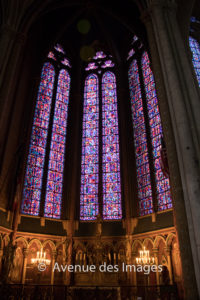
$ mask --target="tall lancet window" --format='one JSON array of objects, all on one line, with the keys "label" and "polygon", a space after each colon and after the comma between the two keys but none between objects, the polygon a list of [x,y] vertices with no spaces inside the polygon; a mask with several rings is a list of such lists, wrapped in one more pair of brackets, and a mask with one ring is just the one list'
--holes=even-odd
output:
[{"label": "tall lancet window", "polygon": [[200,28],[200,20],[198,20],[194,17],[191,17],[191,24],[190,31],[189,44],[192,54],[192,59],[193,65],[196,75],[199,86],[200,88],[200,40],[199,36]]},{"label": "tall lancet window", "polygon": [[168,209],[172,207],[172,199],[170,189],[169,175],[165,147],[157,97],[156,93],[154,77],[151,69],[148,55],[136,35],[133,40],[133,47],[130,51],[127,59],[130,63],[128,72],[130,93],[132,116],[134,138],[137,175],[137,181],[139,205],[139,214],[144,215],[149,214],[155,211],[159,211]]},{"label": "tall lancet window", "polygon": [[119,140],[118,111],[117,99],[116,78],[113,72],[114,64],[111,56],[106,55],[100,51],[93,57],[93,61],[88,64],[85,71],[90,74],[86,77],[84,95],[83,121],[82,140],[81,182],[80,203],[80,220],[95,220],[100,213],[104,220],[116,220],[122,218],[121,189],[120,168]]},{"label": "tall lancet window", "polygon": [[37,99],[34,117],[27,164],[24,185],[23,196],[21,210],[23,214],[36,215],[43,215],[52,218],[61,218],[63,175],[64,170],[65,150],[66,139],[70,83],[70,64],[66,57],[63,49],[60,45],[56,45],[52,51],[48,55],[47,60],[44,64],[42,71],[40,84]]}]

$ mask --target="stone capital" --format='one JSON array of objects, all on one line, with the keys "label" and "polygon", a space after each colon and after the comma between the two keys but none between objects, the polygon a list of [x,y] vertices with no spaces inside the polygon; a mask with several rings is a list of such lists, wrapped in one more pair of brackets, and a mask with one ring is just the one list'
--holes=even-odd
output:
[{"label": "stone capital", "polygon": [[27,258],[28,254],[28,252],[29,252],[27,248],[24,248],[23,250],[23,254],[24,258]]},{"label": "stone capital", "polygon": [[137,252],[133,251],[132,250],[131,254],[133,258],[137,256]]},{"label": "stone capital", "polygon": [[171,246],[168,246],[164,248],[165,251],[167,255],[170,255],[171,251]]},{"label": "stone capital", "polygon": [[58,251],[54,250],[52,252],[52,259],[55,259],[57,256],[57,252]]},{"label": "stone capital", "polygon": [[155,255],[153,256],[157,256],[159,251],[158,248],[152,248],[152,253]]}]

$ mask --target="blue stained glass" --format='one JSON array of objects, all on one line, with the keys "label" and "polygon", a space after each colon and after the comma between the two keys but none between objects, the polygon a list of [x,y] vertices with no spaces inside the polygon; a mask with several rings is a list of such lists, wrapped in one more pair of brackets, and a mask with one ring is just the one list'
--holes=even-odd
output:
[{"label": "blue stained glass", "polygon": [[103,176],[103,219],[122,219],[121,192],[120,169],[119,142],[118,118],[117,107],[116,82],[115,75],[111,72],[107,72],[103,75],[102,82],[102,127],[103,149],[102,154],[103,162],[102,160]]},{"label": "blue stained glass", "polygon": [[156,181],[156,187],[158,206],[158,210],[163,210],[168,209],[172,207],[172,199],[170,191],[170,184],[169,179],[164,176],[164,174],[161,174],[162,170],[161,169],[161,144],[162,128],[157,98],[156,94],[155,83],[152,71],[151,72],[150,64],[147,52],[144,52],[142,59],[142,68],[145,86],[146,95],[149,119],[151,140],[153,151],[153,159]]},{"label": "blue stained glass", "polygon": [[66,133],[68,110],[69,97],[70,85],[70,76],[66,70],[61,70],[59,74],[54,114],[52,133],[51,139],[50,154],[48,170],[47,183],[46,190],[45,209],[44,216],[54,218],[60,218],[61,214],[61,207],[62,191],[63,181],[64,159],[65,151]]},{"label": "blue stained glass", "polygon": [[200,45],[197,40],[192,37],[189,37],[189,42],[190,48],[192,52],[193,57],[192,60],[195,71],[197,78],[197,80],[200,87]]},{"label": "blue stained glass", "polygon": [[84,97],[83,121],[82,142],[82,150],[81,173],[80,214],[80,220],[95,220],[99,212],[98,202],[98,198],[99,166],[98,167],[99,159],[99,98],[98,79],[95,74],[92,74],[87,77],[85,82]]},{"label": "blue stained glass", "polygon": [[138,192],[139,202],[139,209],[140,215],[145,215],[153,212],[152,191],[150,176],[149,158],[147,144],[146,126],[145,124],[142,99],[140,83],[137,61],[134,59],[130,66],[128,75],[129,77],[129,85],[131,101],[132,116],[134,132],[135,153],[136,157],[137,175]]},{"label": "blue stained glass", "polygon": [[37,100],[34,118],[31,138],[28,159],[26,173],[25,177],[24,186],[22,205],[21,209],[23,214],[37,215],[39,214],[40,202],[42,185],[43,171],[44,164],[48,129],[53,90],[54,80],[55,74],[53,66],[49,63],[45,63],[42,70],[41,79]]}]

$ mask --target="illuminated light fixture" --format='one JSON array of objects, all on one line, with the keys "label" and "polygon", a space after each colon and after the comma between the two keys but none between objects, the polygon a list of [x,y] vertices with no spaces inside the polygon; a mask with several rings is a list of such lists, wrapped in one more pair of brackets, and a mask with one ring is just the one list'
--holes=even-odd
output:
[{"label": "illuminated light fixture", "polygon": [[50,265],[51,261],[51,260],[46,258],[46,253],[45,251],[44,253],[42,248],[41,251],[37,251],[37,254],[36,258],[32,258],[31,261],[32,264],[39,264],[44,263],[46,265]]},{"label": "illuminated light fixture", "polygon": [[154,257],[150,257],[149,252],[149,250],[145,250],[145,246],[142,251],[141,249],[139,252],[140,255],[141,256],[136,258],[136,263],[139,264],[154,264],[155,262],[155,261]]}]

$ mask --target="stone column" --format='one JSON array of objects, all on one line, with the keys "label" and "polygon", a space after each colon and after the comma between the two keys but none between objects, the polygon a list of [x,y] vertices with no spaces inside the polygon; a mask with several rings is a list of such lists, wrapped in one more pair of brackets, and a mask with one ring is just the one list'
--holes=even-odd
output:
[{"label": "stone column", "polygon": [[[185,295],[186,299],[195,299],[199,298],[195,282],[197,281],[200,294],[200,236],[199,232],[200,222],[200,205],[199,201],[200,187],[200,173],[199,166],[197,162],[199,157],[199,128],[197,112],[200,111],[198,95],[191,68],[183,42],[179,31],[179,27],[176,18],[174,1],[154,0],[148,1],[148,10],[143,18],[147,30],[156,82],[157,88],[162,89],[163,99],[159,98],[159,102],[167,101],[167,104],[160,103],[161,117],[166,117],[169,111],[168,123],[170,123],[168,129],[166,143],[169,158],[170,176],[174,201],[175,224],[177,229],[183,269],[183,277],[185,289]],[[178,159],[178,169],[176,165],[176,152]],[[172,148],[173,158],[169,152]],[[175,141],[175,147],[171,144]],[[176,168],[176,174],[172,173]],[[172,127],[172,134],[169,132]],[[164,107],[167,108],[164,112]],[[192,253],[190,248],[191,243]]]},{"label": "stone column", "polygon": [[158,259],[158,248],[153,248],[152,251],[154,255],[155,263],[156,267],[157,265],[156,274],[156,283],[159,287],[160,281],[159,283],[159,279],[158,264],[159,264]]},{"label": "stone column", "polygon": [[[131,282],[133,286],[137,286],[137,272],[133,272],[132,281],[133,282]],[[134,250],[132,253],[132,259],[133,265],[137,266],[136,265],[136,256],[137,254]]]},{"label": "stone column", "polygon": [[3,252],[3,248],[0,248],[0,272],[2,272],[2,264]]},{"label": "stone column", "polygon": [[54,283],[54,270],[55,260],[57,255],[57,251],[52,251],[52,261],[51,276],[51,285],[55,284]]},{"label": "stone column", "polygon": [[171,253],[171,247],[167,246],[169,247],[167,247],[164,249],[166,253],[167,257],[168,268],[169,272],[170,282],[171,286],[173,283],[173,279],[172,268]]},{"label": "stone column", "polygon": [[[75,257],[74,257],[75,255],[73,247],[73,243],[72,236],[70,240],[69,239],[69,244],[67,252],[67,265],[76,264],[75,260],[74,262]],[[73,283],[74,278],[73,273],[68,271],[67,269],[66,271],[66,277],[65,284],[68,285],[72,285]],[[80,262],[77,263],[81,265],[82,263],[81,264],[81,260],[80,258]]]},{"label": "stone column", "polygon": [[25,248],[23,251],[24,260],[23,264],[22,279],[22,284],[24,284],[25,283],[26,275],[27,259],[28,253],[28,249]]}]

